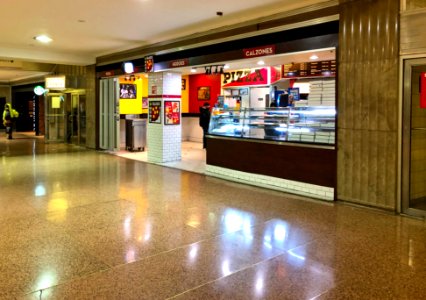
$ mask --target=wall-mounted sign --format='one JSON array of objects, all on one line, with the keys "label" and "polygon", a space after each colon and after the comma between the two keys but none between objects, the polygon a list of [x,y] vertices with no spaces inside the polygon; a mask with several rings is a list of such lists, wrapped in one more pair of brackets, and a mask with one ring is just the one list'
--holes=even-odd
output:
[{"label": "wall-mounted sign", "polygon": [[132,62],[124,62],[123,65],[123,70],[126,74],[130,74],[134,72],[134,66]]},{"label": "wall-mounted sign", "polygon": [[66,77],[64,76],[56,76],[54,77],[46,77],[45,80],[45,88],[48,89],[65,89],[66,87]]},{"label": "wall-mounted sign", "polygon": [[41,86],[38,86],[34,87],[34,93],[39,96],[43,95],[45,91],[45,89]]},{"label": "wall-mounted sign", "polygon": [[247,70],[241,70],[230,72],[225,72],[223,76],[223,86],[226,87],[237,86],[260,85],[268,84],[268,68],[261,68],[263,69]]},{"label": "wall-mounted sign", "polygon": [[187,66],[189,65],[189,59],[182,59],[178,60],[170,61],[168,65],[170,69],[171,68],[177,68]]},{"label": "wall-mounted sign", "polygon": [[149,123],[152,123],[161,124],[161,101],[150,101],[149,104]]},{"label": "wall-mounted sign", "polygon": [[282,66],[282,77],[286,78],[297,77],[304,77],[327,76],[336,76],[336,61],[324,61],[312,62],[298,63],[286,64]]},{"label": "wall-mounted sign", "polygon": [[422,72],[421,74],[420,83],[420,108],[426,108],[426,72]]},{"label": "wall-mounted sign", "polygon": [[148,56],[144,58],[145,66],[145,72],[153,72],[154,70],[154,57],[152,56]]},{"label": "wall-mounted sign", "polygon": [[275,45],[269,45],[267,46],[257,47],[255,48],[243,49],[243,56],[246,58],[250,58],[264,56],[271,55],[275,54],[275,49],[276,49]]},{"label": "wall-mounted sign", "polygon": [[180,102],[178,101],[166,101],[164,102],[165,110],[164,108],[165,118],[165,122],[164,120],[165,125],[179,125],[180,123]]}]

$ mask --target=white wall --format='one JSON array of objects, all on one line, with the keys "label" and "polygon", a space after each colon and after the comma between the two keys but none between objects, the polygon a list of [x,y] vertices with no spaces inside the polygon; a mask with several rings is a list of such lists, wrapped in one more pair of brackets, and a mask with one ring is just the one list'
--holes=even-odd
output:
[{"label": "white wall", "polygon": [[[250,108],[265,108],[266,95],[270,94],[269,93],[269,87],[265,87],[267,88],[251,88],[250,91]],[[261,99],[263,100],[258,100]]]},{"label": "white wall", "polygon": [[199,118],[197,117],[184,117],[180,120],[182,120],[182,141],[202,142],[203,134],[202,128],[199,125]]}]

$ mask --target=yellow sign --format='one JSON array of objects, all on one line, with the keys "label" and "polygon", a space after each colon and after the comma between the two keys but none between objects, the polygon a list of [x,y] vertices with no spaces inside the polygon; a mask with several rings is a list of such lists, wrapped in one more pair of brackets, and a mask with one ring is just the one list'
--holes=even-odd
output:
[{"label": "yellow sign", "polygon": [[50,107],[54,109],[56,108],[60,108],[61,97],[52,97],[52,107]]}]

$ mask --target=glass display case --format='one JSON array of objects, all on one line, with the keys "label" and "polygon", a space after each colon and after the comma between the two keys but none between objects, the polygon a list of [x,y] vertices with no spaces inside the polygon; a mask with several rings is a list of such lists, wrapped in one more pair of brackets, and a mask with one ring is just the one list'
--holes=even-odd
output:
[{"label": "glass display case", "polygon": [[320,106],[322,107],[302,107],[270,108],[242,108],[238,110],[221,108],[214,108],[211,115],[209,130],[209,134],[217,136],[237,137],[251,139],[258,139],[280,141],[335,145],[335,126],[336,112],[335,107]]}]

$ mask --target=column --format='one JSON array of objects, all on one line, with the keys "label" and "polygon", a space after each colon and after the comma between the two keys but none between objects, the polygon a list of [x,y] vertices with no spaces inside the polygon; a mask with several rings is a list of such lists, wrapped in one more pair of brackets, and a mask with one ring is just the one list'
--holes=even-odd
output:
[{"label": "column", "polygon": [[181,73],[162,72],[160,73],[149,73],[148,81],[149,95],[149,106],[148,115],[147,134],[148,162],[159,163],[178,161],[181,160]]}]

